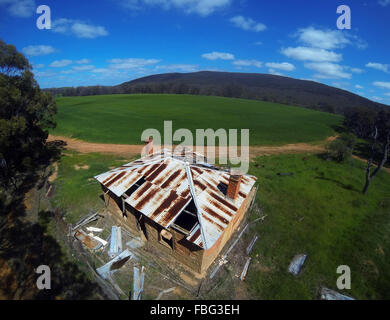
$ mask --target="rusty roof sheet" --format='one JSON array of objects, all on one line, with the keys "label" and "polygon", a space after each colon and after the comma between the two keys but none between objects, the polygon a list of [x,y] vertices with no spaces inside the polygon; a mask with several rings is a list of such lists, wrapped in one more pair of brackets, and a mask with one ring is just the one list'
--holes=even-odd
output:
[{"label": "rusty roof sheet", "polygon": [[[207,165],[205,157],[195,153],[184,156],[170,153],[164,150],[151,156],[147,156],[99,175],[95,177],[98,181],[116,195],[120,197],[138,181],[142,178],[146,181],[128,197],[124,201],[165,228],[169,227],[192,200],[189,183],[193,183],[198,209],[198,218],[202,227],[201,228],[198,222],[186,239],[202,248],[208,249],[215,243],[232,220],[251,190],[257,179],[255,176],[243,175],[240,185],[240,190],[238,196],[234,201],[227,199],[226,192],[229,181],[229,173],[225,170],[220,170],[216,167]],[[186,165],[190,167],[191,182],[186,172]],[[202,229],[204,234],[200,233]]]}]

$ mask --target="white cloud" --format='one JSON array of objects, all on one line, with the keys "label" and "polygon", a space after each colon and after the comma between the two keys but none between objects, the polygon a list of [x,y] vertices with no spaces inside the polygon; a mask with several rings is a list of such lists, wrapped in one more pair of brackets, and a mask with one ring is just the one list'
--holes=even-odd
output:
[{"label": "white cloud", "polygon": [[360,85],[355,85],[355,88],[358,89],[363,89],[364,87]]},{"label": "white cloud", "polygon": [[95,69],[95,66],[91,65],[83,65],[81,66],[76,66],[72,67],[73,70],[78,71],[83,71]]},{"label": "white cloud", "polygon": [[56,51],[52,46],[44,45],[29,45],[31,46],[24,47],[22,50],[23,53],[29,56],[40,56],[50,54]]},{"label": "white cloud", "polygon": [[390,98],[390,92],[384,94],[385,96],[389,96]]},{"label": "white cloud", "polygon": [[366,67],[371,68],[382,71],[388,73],[389,73],[389,68],[390,66],[387,64],[376,63],[368,62],[370,63],[366,64]]},{"label": "white cloud", "polygon": [[76,71],[71,69],[69,70],[63,70],[62,69],[61,74],[74,74],[75,72]]},{"label": "white cloud", "polygon": [[363,73],[365,71],[359,68],[353,68],[347,67],[348,69],[349,70],[354,73],[359,74]]},{"label": "white cloud", "polygon": [[271,69],[268,70],[268,73],[274,75],[280,76],[284,76],[284,74],[277,71],[271,68]]},{"label": "white cloud", "polygon": [[153,59],[132,58],[128,58],[124,59],[112,59],[107,61],[111,64],[110,67],[114,69],[136,69],[151,65],[157,64],[161,60]]},{"label": "white cloud", "polygon": [[30,17],[34,14],[36,9],[36,5],[34,0],[0,0],[0,5],[3,5],[7,7],[7,12],[11,15],[17,17],[25,18]]},{"label": "white cloud", "polygon": [[53,21],[52,26],[52,31],[58,33],[66,34],[70,34],[74,35],[79,38],[85,38],[92,39],[101,36],[106,36],[110,33],[102,26],[98,26],[79,21],[63,18]]},{"label": "white cloud", "polygon": [[318,72],[314,77],[324,79],[335,79],[340,78],[345,79],[349,79],[351,78],[351,74],[344,71],[344,67],[340,65],[328,62],[318,62],[316,63],[305,63],[305,67],[311,70]]},{"label": "white cloud", "polygon": [[379,0],[378,2],[381,6],[385,7],[389,5],[390,5],[390,0]]},{"label": "white cloud", "polygon": [[48,66],[58,68],[67,66],[73,63],[72,60],[64,59],[62,60],[57,60],[52,62],[52,63]]},{"label": "white cloud", "polygon": [[297,36],[299,41],[304,44],[308,46],[325,49],[331,49],[342,48],[351,43],[350,39],[347,39],[344,32],[337,30],[324,30],[316,29],[312,27],[309,27],[298,30]]},{"label": "white cloud", "polygon": [[276,63],[270,62],[272,63],[266,63],[266,66],[272,69],[277,69],[285,71],[291,71],[295,70],[295,66],[293,64],[285,62],[281,63]]},{"label": "white cloud", "polygon": [[380,88],[386,89],[390,89],[390,82],[382,82],[376,81],[378,82],[374,82],[373,85]]},{"label": "white cloud", "polygon": [[248,18],[241,16],[236,16],[230,19],[230,21],[237,27],[242,29],[248,31],[260,32],[265,30],[268,28],[263,23],[259,23],[250,18]]},{"label": "white cloud", "polygon": [[334,52],[319,48],[301,47],[289,47],[282,50],[282,54],[290,58],[297,60],[305,61],[326,62],[338,62],[342,60],[342,55]]},{"label": "white cloud", "polygon": [[343,48],[349,45],[355,45],[358,49],[363,49],[367,48],[368,44],[357,36],[339,30],[323,29],[317,29],[313,27],[308,27],[297,30],[299,31],[295,35],[298,39],[298,41],[306,46],[331,50],[339,48]]},{"label": "white cloud", "polygon": [[383,101],[383,98],[376,96],[372,96],[371,98],[372,100],[380,102]]},{"label": "white cloud", "polygon": [[253,66],[259,68],[263,67],[262,66],[262,62],[255,60],[237,60],[233,62],[233,64],[239,67],[246,67]]},{"label": "white cloud", "polygon": [[226,60],[233,60],[235,59],[234,55],[230,53],[218,52],[212,52],[210,53],[202,54],[202,57],[209,60],[215,60],[219,59]]},{"label": "white cloud", "polygon": [[46,70],[42,71],[35,71],[34,74],[36,77],[40,77],[42,78],[58,76],[58,73],[55,72],[51,70]]},{"label": "white cloud", "polygon": [[124,7],[131,10],[139,10],[147,6],[155,6],[161,7],[166,10],[173,8],[181,10],[188,14],[194,13],[203,16],[207,16],[213,13],[218,10],[228,7],[233,0],[119,0],[118,2]]},{"label": "white cloud", "polygon": [[263,43],[260,41],[258,41],[254,43],[254,45],[261,46]]},{"label": "white cloud", "polygon": [[164,65],[158,66],[157,65],[156,70],[163,70],[167,72],[194,72],[199,70],[197,65],[185,64],[173,64],[171,65]]},{"label": "white cloud", "polygon": [[87,59],[79,59],[81,60],[76,60],[75,63],[78,64],[87,64],[91,62],[91,60]]},{"label": "white cloud", "polygon": [[46,65],[42,64],[32,64],[34,70],[35,69],[39,69],[44,67]]}]

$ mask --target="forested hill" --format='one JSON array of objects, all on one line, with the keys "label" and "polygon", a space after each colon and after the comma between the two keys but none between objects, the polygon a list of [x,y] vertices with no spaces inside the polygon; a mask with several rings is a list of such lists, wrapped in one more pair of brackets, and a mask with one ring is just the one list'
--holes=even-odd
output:
[{"label": "forested hill", "polygon": [[267,74],[219,72],[206,71],[191,73],[171,73],[154,75],[141,78],[110,87],[98,86],[86,87],[45,89],[55,94],[61,94],[67,96],[76,96],[119,93],[168,93],[222,96],[267,101],[299,106],[335,113],[343,114],[351,108],[361,107],[379,109],[387,107],[347,91],[315,82]]}]

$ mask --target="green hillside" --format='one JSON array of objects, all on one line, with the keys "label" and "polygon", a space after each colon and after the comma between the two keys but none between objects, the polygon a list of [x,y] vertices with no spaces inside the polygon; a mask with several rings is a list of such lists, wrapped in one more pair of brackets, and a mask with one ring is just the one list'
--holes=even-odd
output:
[{"label": "green hillside", "polygon": [[272,103],[248,100],[218,97],[183,95],[174,95],[134,94],[132,95],[107,95],[80,97],[65,97],[57,98],[58,113],[57,118],[57,128],[51,134],[72,137],[92,142],[128,144],[141,144],[141,133],[148,128],[155,128],[163,133],[163,120],[173,120],[173,130],[184,128],[190,129],[194,134],[196,129],[204,129],[211,128],[215,130],[220,128],[229,129],[250,129],[250,145],[279,145],[300,142],[314,143],[334,134],[334,127],[341,124],[342,116],[295,107]]}]

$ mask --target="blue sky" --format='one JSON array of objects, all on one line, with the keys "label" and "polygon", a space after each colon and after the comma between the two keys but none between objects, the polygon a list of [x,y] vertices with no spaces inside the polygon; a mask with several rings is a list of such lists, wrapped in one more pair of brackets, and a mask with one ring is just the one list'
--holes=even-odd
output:
[{"label": "blue sky", "polygon": [[[170,72],[188,72],[206,70],[241,72],[272,73],[302,79],[312,80],[345,89],[382,103],[390,104],[390,0],[343,1],[321,0],[164,0],[98,0],[94,1],[54,0],[0,0],[0,39],[13,44],[28,57],[33,65],[35,75],[41,87],[77,86],[82,85],[114,85],[150,74]],[[352,23],[351,30],[338,30],[336,23],[339,16],[336,12],[338,5],[347,5],[351,8]],[[37,7],[44,4],[51,8],[51,30],[41,30],[37,28]]]}]

